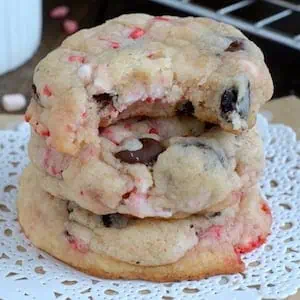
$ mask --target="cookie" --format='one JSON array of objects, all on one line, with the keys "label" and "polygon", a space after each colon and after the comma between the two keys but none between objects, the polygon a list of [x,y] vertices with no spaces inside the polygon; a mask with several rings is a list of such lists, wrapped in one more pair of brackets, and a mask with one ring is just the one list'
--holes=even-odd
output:
[{"label": "cookie", "polygon": [[88,212],[71,202],[56,198],[47,193],[40,187],[38,175],[30,165],[25,171],[21,179],[19,195],[17,203],[18,211],[18,218],[25,234],[35,246],[82,271],[102,278],[117,279],[141,279],[160,282],[171,281],[200,279],[212,275],[241,272],[245,269],[240,254],[249,252],[264,243],[270,231],[271,219],[270,210],[261,197],[257,188],[253,188],[248,194],[244,194],[239,202],[217,214],[202,216],[192,216],[178,220],[136,219],[118,215],[101,216]]},{"label": "cookie", "polygon": [[121,121],[100,131],[95,143],[87,145],[75,156],[60,153],[46,143],[45,139],[33,133],[29,146],[29,156],[35,167],[39,169],[41,185],[45,190],[56,197],[75,201],[80,206],[96,214],[108,214],[115,213],[128,214],[141,218],[147,217],[178,218],[197,213],[218,211],[239,200],[243,191],[256,184],[264,167],[264,159],[262,143],[255,129],[250,130],[239,136],[223,131],[218,127],[205,129],[204,124],[191,117],[150,119],[146,118]]},{"label": "cookie", "polygon": [[35,131],[46,139],[48,143],[59,152],[73,155],[79,152],[84,145],[92,142],[98,135],[98,128],[106,127],[120,120],[138,116],[157,117],[171,117],[177,115],[193,116],[201,120],[220,125],[224,130],[239,133],[254,126],[257,112],[262,105],[271,98],[273,91],[273,84],[262,53],[258,47],[232,26],[204,18],[182,18],[169,16],[155,17],[144,14],[132,14],[121,16],[95,28],[82,30],[65,40],[62,45],[52,52],[39,63],[35,70],[33,89],[33,98],[26,114],[26,120],[30,122]]}]

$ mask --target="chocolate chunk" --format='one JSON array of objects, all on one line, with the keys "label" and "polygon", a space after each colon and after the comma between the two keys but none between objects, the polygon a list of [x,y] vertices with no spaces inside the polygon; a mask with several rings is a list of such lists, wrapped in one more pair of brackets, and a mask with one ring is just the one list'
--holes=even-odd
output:
[{"label": "chocolate chunk", "polygon": [[110,102],[112,101],[112,97],[111,95],[107,93],[102,93],[104,94],[93,95],[93,99],[97,102],[99,103],[106,102]]},{"label": "chocolate chunk", "polygon": [[246,120],[248,117],[250,106],[250,84],[249,81],[246,87],[241,86],[239,90],[237,87],[233,87],[224,91],[223,95],[222,93],[220,108],[221,112],[221,116],[227,121],[231,121],[231,113],[236,112],[239,114],[242,119]]},{"label": "chocolate chunk", "polygon": [[98,105],[100,110],[104,108],[110,104],[112,103],[113,96],[107,93],[102,93],[104,94],[93,95],[92,97],[93,101],[95,101]]},{"label": "chocolate chunk", "polygon": [[231,43],[225,51],[226,52],[235,52],[245,50],[244,46],[244,42],[241,38],[241,40],[236,40],[232,42]]},{"label": "chocolate chunk", "polygon": [[179,104],[177,108],[176,113],[179,116],[192,116],[194,114],[195,110],[193,105],[191,101],[189,101],[189,100]]},{"label": "chocolate chunk", "polygon": [[40,96],[37,90],[37,88],[35,84],[32,84],[32,96],[34,100],[35,100],[37,104],[43,107],[43,105],[41,103]]},{"label": "chocolate chunk", "polygon": [[233,88],[227,90],[225,90],[222,96],[221,103],[221,112],[222,116],[226,119],[228,119],[228,113],[230,113],[236,110],[236,106],[238,98],[238,93],[237,89]]},{"label": "chocolate chunk", "polygon": [[112,228],[111,227],[119,229],[124,228],[126,227],[128,223],[128,219],[126,216],[116,213],[117,214],[113,214],[103,215],[102,218],[103,225],[108,228]]},{"label": "chocolate chunk", "polygon": [[115,157],[119,159],[124,162],[131,164],[140,163],[147,165],[151,165],[152,164],[156,161],[159,154],[164,151],[164,147],[157,141],[153,139],[149,138],[143,138],[139,140],[143,145],[142,149],[135,151],[131,151],[127,150],[121,151],[115,154]]},{"label": "chocolate chunk", "polygon": [[208,130],[212,129],[212,128],[217,126],[217,125],[212,123],[206,122],[205,122],[204,126],[204,130]]}]

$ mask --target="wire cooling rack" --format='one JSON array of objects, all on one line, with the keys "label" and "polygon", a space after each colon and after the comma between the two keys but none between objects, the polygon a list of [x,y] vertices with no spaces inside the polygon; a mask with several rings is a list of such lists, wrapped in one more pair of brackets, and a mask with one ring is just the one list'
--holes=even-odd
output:
[{"label": "wire cooling rack", "polygon": [[193,15],[203,16],[211,18],[231,24],[245,31],[268,39],[273,40],[291,47],[300,50],[300,0],[217,0],[151,0],[151,1],[177,9]]}]

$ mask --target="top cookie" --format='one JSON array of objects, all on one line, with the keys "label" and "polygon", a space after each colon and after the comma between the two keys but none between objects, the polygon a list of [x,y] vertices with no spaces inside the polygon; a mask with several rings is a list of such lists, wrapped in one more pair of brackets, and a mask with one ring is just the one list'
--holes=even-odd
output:
[{"label": "top cookie", "polygon": [[231,26],[204,18],[183,18],[167,16],[158,17],[142,14],[122,15],[95,28],[80,31],[64,41],[60,47],[52,52],[40,62],[35,71],[33,89],[34,95],[27,112],[26,117],[37,133],[47,138],[47,142],[58,151],[70,154],[76,154],[83,144],[92,142],[98,134],[98,127],[105,127],[122,119],[135,116],[162,117],[178,115],[192,115],[203,121],[211,122],[220,125],[224,130],[238,132],[253,127],[259,107],[271,98],[273,90],[273,84],[262,53],[259,48],[238,30]]}]

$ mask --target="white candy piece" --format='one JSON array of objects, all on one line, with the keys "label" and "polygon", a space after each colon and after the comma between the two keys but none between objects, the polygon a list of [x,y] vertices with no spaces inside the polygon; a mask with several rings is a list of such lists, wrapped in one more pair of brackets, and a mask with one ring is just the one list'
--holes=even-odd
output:
[{"label": "white candy piece", "polygon": [[86,83],[87,83],[91,80],[92,74],[92,69],[91,65],[87,64],[83,64],[78,70],[78,75],[81,80]]},{"label": "white candy piece", "polygon": [[143,145],[138,139],[134,138],[126,138],[122,143],[122,148],[125,150],[131,151],[135,151],[139,150],[143,148]]},{"label": "white candy piece", "polygon": [[26,106],[26,99],[24,95],[22,94],[7,94],[2,96],[2,105],[4,109],[8,112],[12,112],[21,110],[22,109]]}]

